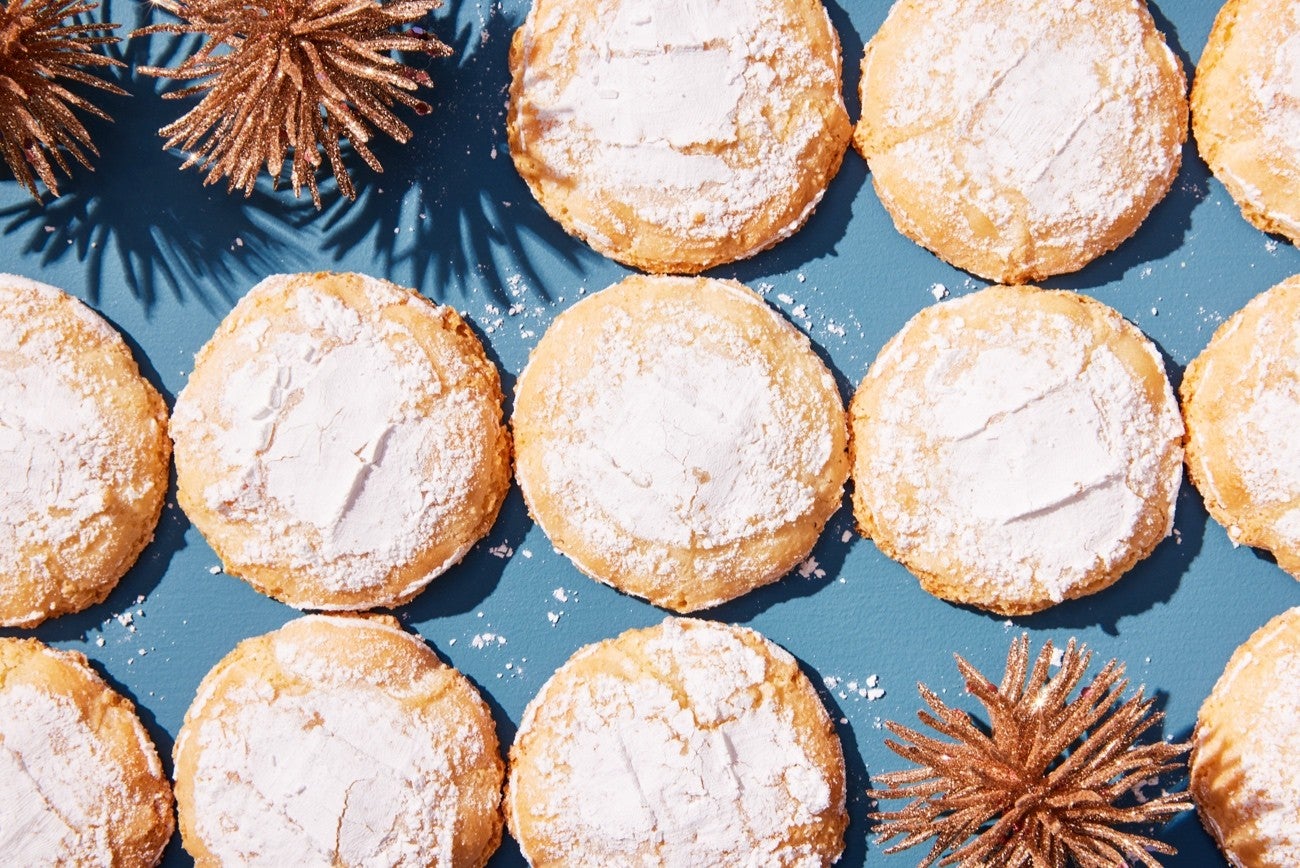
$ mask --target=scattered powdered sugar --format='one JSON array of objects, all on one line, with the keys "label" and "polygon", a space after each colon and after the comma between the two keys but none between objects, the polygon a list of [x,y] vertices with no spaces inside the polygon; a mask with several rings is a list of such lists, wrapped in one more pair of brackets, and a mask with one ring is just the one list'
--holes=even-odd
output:
[{"label": "scattered powdered sugar", "polygon": [[1060,601],[1076,584],[1128,556],[1140,522],[1152,507],[1172,516],[1180,475],[1170,456],[1177,450],[1183,427],[1167,383],[1163,403],[1152,409],[1141,380],[1103,343],[1064,315],[1023,308],[997,324],[973,329],[961,319],[971,295],[915,318],[883,353],[868,378],[873,395],[885,396],[863,427],[857,483],[876,520],[900,550],[969,574],[971,585],[991,581],[1013,597],[1043,593]]},{"label": "scattered powdered sugar", "polygon": [[[810,146],[826,134],[825,107],[808,98],[793,104],[789,95],[817,86],[838,99],[838,57],[817,55],[797,36],[805,25],[780,3],[753,3],[746,0],[618,0],[585,6],[556,2],[535,4],[523,27],[522,86],[515,109],[537,122],[519,130],[524,150],[563,183],[589,187],[591,199],[612,199],[606,218],[621,226],[620,212],[628,209],[639,218],[690,238],[720,240],[736,237],[763,211],[788,208],[789,191],[807,171],[803,164]],[[541,34],[554,41],[543,57],[535,47]],[[596,227],[586,226],[583,233],[600,240]],[[782,119],[777,129],[769,118]]]},{"label": "scattered powdered sugar", "polygon": [[[896,4],[878,39],[889,64],[876,67],[871,50],[863,77],[864,105],[871,105],[872,140],[880,152],[868,154],[882,198],[892,202],[891,211],[906,210],[905,201],[920,201],[933,208],[947,207],[933,236],[950,235],[964,245],[1010,257],[1022,243],[1026,230],[1040,246],[1074,248],[1085,246],[1114,227],[1151,188],[1168,183],[1180,157],[1179,142],[1170,138],[1180,119],[1155,117],[1153,109],[1177,98],[1167,77],[1178,62],[1165,46],[1160,64],[1150,57],[1149,16],[1137,2],[1121,10],[1095,0],[1013,0],[993,5],[977,0],[919,0]],[[894,184],[920,189],[903,200],[894,197]],[[904,217],[913,231],[930,234],[917,226],[918,214]]]},{"label": "scattered powdered sugar", "polygon": [[537,776],[527,786],[542,801],[525,806],[536,822],[522,844],[527,856],[531,840],[542,839],[563,850],[572,865],[630,864],[646,853],[666,865],[716,866],[742,864],[825,865],[826,854],[785,842],[790,828],[814,822],[840,798],[801,741],[789,707],[773,696],[765,682],[768,660],[738,639],[737,628],[706,622],[681,623],[669,620],[644,647],[645,661],[636,672],[625,665],[602,670],[588,677],[572,677],[562,668],[526,711],[519,738],[528,751],[512,785],[511,798],[518,798],[519,775]]},{"label": "scattered powdered sugar", "polygon": [[456,516],[473,484],[482,438],[482,399],[469,387],[442,383],[429,355],[453,380],[466,365],[450,348],[424,348],[398,318],[382,315],[388,307],[417,303],[396,287],[367,278],[364,287],[378,312],[366,315],[308,284],[293,287],[284,276],[269,278],[249,293],[230,316],[236,318],[259,297],[292,291],[289,316],[243,322],[231,338],[247,349],[246,362],[232,371],[211,372],[204,380],[202,398],[193,395],[199,372],[177,399],[173,422],[179,461],[205,462],[214,473],[202,497],[228,524],[204,530],[247,563],[285,566],[306,572],[330,590],[357,590],[381,585],[395,568],[408,562]]},{"label": "scattered powdered sugar", "polygon": [[108,830],[111,823],[125,822],[129,806],[123,767],[87,723],[81,711],[71,699],[23,682],[6,687],[0,694],[0,798],[5,806],[5,822],[0,824],[0,850],[7,864],[110,864],[115,861]]}]

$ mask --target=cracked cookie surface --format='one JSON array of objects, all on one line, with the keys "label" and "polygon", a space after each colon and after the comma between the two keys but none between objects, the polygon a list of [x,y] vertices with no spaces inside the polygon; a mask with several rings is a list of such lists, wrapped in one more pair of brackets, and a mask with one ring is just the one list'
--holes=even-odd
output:
[{"label": "cracked cookie surface", "polygon": [[942,598],[1006,614],[1027,614],[1108,587],[1170,533],[1181,474],[1183,425],[1155,345],[1112,309],[1080,294],[1027,287],[994,287],[922,310],[881,351],[851,403],[854,503],[859,529],[885,553],[909,567],[926,590]]},{"label": "cracked cookie surface", "polygon": [[544,686],[527,708],[510,755],[507,812],[511,830],[531,865],[598,866],[616,864],[692,865],[707,868],[738,865],[827,866],[840,857],[846,825],[843,751],[815,690],[791,656],[752,630],[709,621],[673,619],[580,649]]}]

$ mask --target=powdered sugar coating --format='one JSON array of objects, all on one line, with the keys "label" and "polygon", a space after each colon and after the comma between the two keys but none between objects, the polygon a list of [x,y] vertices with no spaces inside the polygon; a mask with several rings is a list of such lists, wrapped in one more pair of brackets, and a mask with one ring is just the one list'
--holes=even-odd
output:
[{"label": "powdered sugar coating", "polygon": [[863,115],[854,139],[872,167],[873,183],[900,230],[954,264],[990,279],[1015,284],[1077,269],[1128,237],[1169,187],[1179,165],[1187,112],[1181,67],[1156,30],[1143,0],[1009,0],[993,4],[976,0],[900,0],[866,50],[862,81]]},{"label": "powdered sugar coating", "polygon": [[844,806],[842,756],[823,709],[791,657],[752,631],[711,622],[670,619],[657,626],[580,650],[547,684],[526,710],[514,748],[508,795],[511,827],[531,864],[551,864],[556,857],[575,867],[615,864],[821,866],[834,862],[843,846]]},{"label": "powdered sugar coating", "polygon": [[363,608],[401,603],[456,561],[489,528],[504,492],[508,471],[497,373],[456,315],[394,285],[361,276],[300,275],[271,277],[246,295],[199,357],[189,384],[178,397],[173,420],[183,504],[233,572],[293,605],[314,608]]},{"label": "powdered sugar coating", "polygon": [[187,845],[202,864],[293,864],[471,866],[484,864],[499,839],[501,766],[487,709],[464,678],[440,664],[424,645],[389,621],[314,615],[240,646],[209,674],[188,714],[177,744],[178,790]]},{"label": "powdered sugar coating", "polygon": [[172,831],[170,790],[152,743],[130,708],[87,668],[83,657],[50,650],[37,643],[4,639],[0,655],[0,850],[8,865],[156,864]]},{"label": "powdered sugar coating", "polygon": [[1300,189],[1300,50],[1300,3],[1290,0],[1229,0],[1219,12],[1197,70],[1193,99],[1193,127],[1201,154],[1253,224],[1266,231],[1283,233],[1293,241],[1300,237],[1300,209],[1294,204]]},{"label": "powdered sugar coating", "polygon": [[1236,651],[1201,710],[1193,741],[1191,787],[1204,821],[1233,864],[1277,868],[1300,864],[1300,780],[1294,772],[1300,757],[1300,717],[1300,608],[1292,609],[1272,619]]},{"label": "powdered sugar coating", "polygon": [[165,408],[160,397],[141,376],[122,338],[92,310],[56,288],[11,275],[0,275],[0,479],[5,479],[0,510],[0,624],[32,626],[51,615],[82,609],[106,596],[152,536],[167,484],[168,445],[165,434]]},{"label": "powdered sugar coating", "polygon": [[884,348],[860,388],[853,404],[855,509],[863,529],[887,553],[908,565],[934,594],[1006,613],[1028,612],[1105,587],[1169,533],[1180,479],[1182,423],[1155,348],[1113,311],[1081,297],[1033,289],[994,288],[922,311]]},{"label": "powdered sugar coating", "polygon": [[1207,507],[1236,543],[1266,547],[1277,555],[1279,565],[1300,578],[1300,443],[1295,436],[1300,416],[1300,278],[1292,278],[1256,297],[1224,323],[1198,358],[1188,368],[1182,389],[1189,430],[1188,461],[1190,475],[1205,499]]},{"label": "powdered sugar coating", "polygon": [[835,509],[847,467],[843,413],[833,378],[811,351],[807,341],[746,288],[718,281],[635,277],[581,301],[559,318],[542,340],[519,381],[515,418],[519,481],[532,510],[557,547],[596,578],[680,611],[714,604],[781,576],[806,555],[824,522]]},{"label": "powdered sugar coating", "polygon": [[653,271],[694,272],[757,252],[799,228],[820,198],[846,147],[850,128],[839,91],[840,65],[838,41],[819,0],[602,0],[592,3],[543,0],[533,5],[512,49],[511,152],[539,199],[555,217],[606,255]]}]

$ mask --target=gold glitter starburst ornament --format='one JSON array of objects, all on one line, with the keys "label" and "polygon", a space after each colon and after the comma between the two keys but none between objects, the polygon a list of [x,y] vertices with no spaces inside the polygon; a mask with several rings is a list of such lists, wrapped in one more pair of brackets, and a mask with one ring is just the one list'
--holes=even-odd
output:
[{"label": "gold glitter starburst ornament", "polygon": [[919,711],[919,720],[951,741],[944,741],[889,721],[887,728],[902,741],[887,740],[888,747],[920,768],[879,775],[874,799],[912,799],[902,810],[876,812],[882,843],[902,836],[884,852],[894,853],[936,838],[922,865],[997,866],[1001,868],[1111,868],[1128,864],[1159,865],[1151,853],[1174,854],[1174,847],[1124,827],[1161,823],[1191,806],[1184,792],[1165,793],[1143,801],[1131,795],[1165,774],[1184,770],[1187,745],[1157,741],[1139,745],[1139,738],[1163,719],[1141,692],[1121,702],[1128,685],[1122,664],[1112,660],[1075,695],[1091,661],[1091,654],[1071,640],[1061,656],[1059,670],[1052,676],[1053,647],[1047,642],[1031,668],[1027,635],[1012,644],[1001,686],[995,686],[959,656],[956,661],[968,691],[983,704],[989,719],[985,728],[965,712],[949,707],[922,684],[918,689],[932,712]]},{"label": "gold glitter starburst ornament", "polygon": [[374,171],[383,169],[367,145],[376,129],[404,144],[413,132],[393,111],[398,104],[424,115],[431,109],[411,92],[432,84],[428,74],[393,59],[390,52],[401,51],[446,56],[450,48],[412,24],[441,4],[437,0],[156,0],[154,4],[175,16],[180,22],[150,25],[133,34],[196,34],[207,38],[197,50],[174,68],[141,67],[142,74],[198,82],[165,95],[165,99],[203,95],[196,107],[160,130],[168,148],[178,147],[191,153],[183,168],[198,164],[206,172],[205,185],[227,178],[227,191],[238,189],[249,195],[263,166],[277,184],[287,158],[295,197],[307,186],[318,209],[321,205],[317,179],[323,152],[343,194],[353,200],[357,194],[344,163],[341,141],[346,140]]},{"label": "gold glitter starburst ornament", "polygon": [[85,85],[118,95],[126,93],[113,84],[86,71],[86,67],[123,66],[121,62],[96,50],[119,41],[116,36],[106,35],[118,26],[110,23],[86,23],[80,18],[98,9],[98,3],[75,0],[0,0],[0,152],[20,185],[34,197],[40,198],[36,182],[40,180],[56,197],[59,193],[55,168],[70,176],[66,154],[89,169],[89,156],[97,154],[90,135],[73,109],[108,120],[107,113],[69,88],[69,83]]}]

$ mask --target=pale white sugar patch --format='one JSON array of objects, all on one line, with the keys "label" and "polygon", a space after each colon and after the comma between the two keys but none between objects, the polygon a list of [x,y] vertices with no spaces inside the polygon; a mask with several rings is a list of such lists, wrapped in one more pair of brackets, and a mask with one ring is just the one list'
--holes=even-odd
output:
[{"label": "pale white sugar patch", "polygon": [[[1178,486],[1162,476],[1161,456],[1182,430],[1172,395],[1153,413],[1140,382],[1106,346],[1085,353],[1090,337],[1063,316],[1028,313],[973,342],[953,341],[947,331],[932,330],[917,354],[872,375],[890,398],[873,424],[867,474],[858,475],[882,524],[894,530],[901,549],[949,554],[957,564],[974,565],[1009,593],[1030,594],[1038,587],[1057,600],[1097,568],[1123,560],[1149,500],[1161,498],[1170,515]],[[907,386],[903,374],[919,365],[925,370],[924,390]],[[914,509],[905,509],[897,495],[898,486],[915,487]]]},{"label": "pale white sugar patch", "polygon": [[243,705],[218,717],[205,719],[194,737],[200,752],[194,779],[194,810],[200,836],[217,857],[238,864],[367,864],[374,859],[390,865],[451,865],[458,792],[447,750],[437,744],[467,740],[468,733],[445,732],[383,691],[356,686],[319,687],[307,693],[262,696],[245,687],[226,698]]},{"label": "pale white sugar patch", "polygon": [[[1240,388],[1247,389],[1244,412],[1229,417],[1224,442],[1247,490],[1253,499],[1265,504],[1289,503],[1300,496],[1300,380],[1300,327],[1278,314],[1265,311],[1255,323],[1251,354],[1242,370],[1233,376]],[[1260,296],[1250,307],[1262,307],[1266,297]]]},{"label": "pale white sugar patch", "polygon": [[603,865],[631,858],[636,853],[653,852],[661,864],[691,866],[823,864],[807,847],[788,847],[783,843],[789,828],[811,822],[833,803],[829,782],[798,740],[791,712],[762,691],[765,665],[761,656],[715,626],[685,631],[668,623],[661,637],[646,648],[666,665],[674,666],[685,682],[680,685],[648,673],[631,679],[600,674],[577,684],[563,694],[545,692],[548,721],[566,721],[536,763],[544,778],[543,803],[528,808],[542,818],[539,833],[569,850],[575,865]]},{"label": "pale white sugar patch", "polygon": [[111,822],[124,822],[129,809],[123,768],[90,728],[73,700],[27,684],[16,684],[0,692],[0,798],[5,806],[5,822],[0,824],[0,852],[8,865],[111,863],[114,857],[107,831]]},{"label": "pale white sugar patch", "polygon": [[813,507],[815,491],[799,478],[815,478],[830,456],[831,432],[805,430],[795,413],[783,404],[769,364],[725,322],[695,313],[698,329],[682,330],[669,307],[658,317],[622,322],[593,365],[568,391],[581,399],[557,403],[555,430],[562,434],[546,442],[543,462],[551,485],[569,502],[575,520],[596,539],[608,538],[611,546],[630,535],[665,545],[713,548],[781,527]]},{"label": "pale white sugar patch", "polygon": [[[0,572],[13,576],[29,573],[34,566],[21,560],[24,548],[37,541],[56,551],[109,530],[112,520],[105,512],[116,495],[134,500],[144,493],[136,489],[134,459],[139,433],[126,430],[96,396],[90,371],[82,369],[51,313],[57,304],[59,312],[70,314],[89,330],[94,340],[107,344],[121,343],[119,336],[100,318],[81,304],[58,304],[63,294],[54,288],[12,275],[0,275],[0,424],[0,478],[6,479],[4,495],[0,500]],[[63,566],[69,581],[82,578],[72,564]]]},{"label": "pale white sugar patch", "polygon": [[[248,361],[231,373],[220,388],[218,413],[205,415],[181,392],[173,425],[182,434],[194,431],[210,437],[221,468],[203,494],[209,507],[241,526],[246,535],[240,556],[251,562],[273,564],[287,558],[290,568],[306,570],[329,589],[357,590],[381,584],[394,567],[410,561],[457,509],[472,485],[480,423],[479,400],[468,388],[445,386],[410,332],[392,320],[371,316],[364,319],[334,298],[305,288],[296,293],[292,317],[271,327],[258,320],[238,336],[250,349]],[[380,303],[405,304],[407,296],[372,280],[366,288]],[[418,402],[423,395],[436,395],[435,412],[422,412]],[[440,356],[439,362],[451,371],[464,362]]]},{"label": "pale white sugar patch", "polygon": [[[526,53],[536,33],[559,34],[549,55],[523,69],[525,95],[541,122],[541,134],[524,145],[537,153],[557,177],[574,179],[632,209],[638,217],[695,238],[726,238],[785,196],[806,149],[825,129],[816,107],[789,105],[781,83],[836,82],[836,66],[785,36],[794,21],[779,4],[744,0],[618,0],[597,4],[582,25],[564,29],[557,3],[550,18],[531,13],[523,28]],[[744,130],[750,130],[751,154],[735,150]],[[780,117],[787,128],[769,131],[772,117]],[[572,74],[555,74],[571,65]]]},{"label": "pale white sugar patch", "polygon": [[1300,716],[1300,658],[1284,649],[1276,659],[1258,662],[1270,670],[1268,681],[1274,687],[1268,693],[1262,706],[1249,717],[1252,723],[1248,731],[1238,736],[1244,738],[1240,767],[1243,780],[1236,790],[1242,794],[1254,818],[1255,833],[1262,841],[1271,864],[1300,865],[1300,777],[1295,773],[1296,763],[1300,761],[1300,727],[1295,725]]},{"label": "pale white sugar patch", "polygon": [[[973,207],[996,226],[1001,246],[1013,244],[1019,221],[1028,219],[1039,243],[1078,246],[1122,216],[1140,192],[1169,173],[1179,156],[1178,147],[1163,144],[1161,123],[1144,123],[1139,114],[1155,103],[1163,87],[1162,70],[1149,59],[1141,17],[1134,12],[1102,15],[1092,2],[1043,3],[1039,0],[1014,0],[992,5],[974,0],[920,0],[921,15],[912,17],[920,31],[911,33],[879,123],[894,132],[892,154],[907,170],[907,182],[931,193],[927,201],[953,203],[943,226],[969,243],[989,243],[962,208]],[[963,191],[961,198],[943,194],[956,188]]]}]

